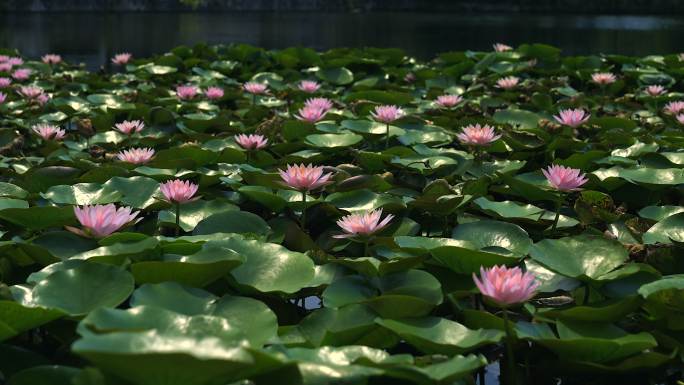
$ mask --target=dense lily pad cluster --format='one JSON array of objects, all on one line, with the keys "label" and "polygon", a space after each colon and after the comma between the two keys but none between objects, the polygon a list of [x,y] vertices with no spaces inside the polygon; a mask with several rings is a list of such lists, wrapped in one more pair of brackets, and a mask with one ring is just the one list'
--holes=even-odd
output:
[{"label": "dense lily pad cluster", "polygon": [[0,372],[8,384],[138,385],[313,384],[473,384],[475,379],[530,384],[674,383],[681,375],[684,340],[684,93],[684,62],[676,55],[638,58],[612,55],[563,58],[557,48],[542,45],[498,46],[491,52],[447,52],[428,62],[419,62],[397,49],[337,49],[322,53],[303,48],[268,51],[246,45],[181,47],[151,59],[119,54],[96,73],[65,62],[55,54],[35,60],[7,50],[0,57],[0,281]]}]

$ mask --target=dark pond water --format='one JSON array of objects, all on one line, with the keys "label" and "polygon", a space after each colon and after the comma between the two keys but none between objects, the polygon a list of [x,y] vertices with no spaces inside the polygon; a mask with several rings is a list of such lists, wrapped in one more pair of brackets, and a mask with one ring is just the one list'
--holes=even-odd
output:
[{"label": "dark pond water", "polygon": [[513,45],[525,42],[541,42],[561,47],[565,54],[612,53],[639,55],[684,52],[684,18],[654,16],[562,15],[410,13],[379,12],[358,14],[297,12],[287,13],[240,13],[6,13],[0,16],[0,46],[18,48],[26,55],[35,57],[48,52],[60,53],[69,60],[86,62],[90,67],[97,67],[115,52],[128,51],[139,57],[164,52],[179,44],[243,42],[268,48],[280,48],[296,45],[322,49],[343,46],[401,47],[413,55],[424,59],[447,50],[490,49],[492,43],[498,41]]}]

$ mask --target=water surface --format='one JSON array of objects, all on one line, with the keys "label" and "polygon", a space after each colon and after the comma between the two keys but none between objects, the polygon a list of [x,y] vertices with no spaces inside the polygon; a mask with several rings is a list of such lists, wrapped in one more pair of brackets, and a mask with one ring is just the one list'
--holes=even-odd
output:
[{"label": "water surface", "polygon": [[349,13],[290,12],[190,13],[6,13],[0,16],[0,46],[18,48],[23,54],[33,57],[49,52],[59,53],[69,60],[84,62],[94,69],[114,53],[128,51],[139,57],[164,52],[180,44],[243,42],[267,48],[281,48],[298,45],[323,50],[334,47],[354,46],[400,47],[416,57],[427,59],[442,51],[471,49],[480,50],[490,49],[492,42],[503,42],[513,45],[529,42],[548,43],[562,48],[565,54],[617,53],[632,55],[662,54],[684,51],[684,19],[664,16],[615,16],[496,14],[465,14],[389,12]]}]

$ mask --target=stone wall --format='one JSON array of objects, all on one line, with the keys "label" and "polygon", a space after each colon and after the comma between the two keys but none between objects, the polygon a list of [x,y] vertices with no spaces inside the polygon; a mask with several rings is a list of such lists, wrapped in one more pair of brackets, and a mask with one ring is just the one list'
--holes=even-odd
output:
[{"label": "stone wall", "polygon": [[[684,14],[684,1],[680,0],[194,0],[202,3],[196,10],[201,11],[314,11],[345,12],[386,11],[392,10],[401,11],[477,12],[587,13],[630,14]],[[7,11],[40,12],[61,11],[176,11],[193,10],[190,6],[182,4],[179,0],[0,0],[0,9]]]}]

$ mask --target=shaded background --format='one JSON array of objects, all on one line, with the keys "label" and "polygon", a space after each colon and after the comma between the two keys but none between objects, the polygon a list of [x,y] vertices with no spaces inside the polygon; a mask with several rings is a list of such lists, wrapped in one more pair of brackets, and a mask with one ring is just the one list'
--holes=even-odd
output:
[{"label": "shaded background", "polygon": [[[455,50],[489,50],[495,41],[515,45],[523,43],[547,43],[561,48],[564,54],[614,53],[632,55],[642,55],[684,52],[684,19],[680,13],[684,8],[684,1],[622,1],[596,0],[578,2],[594,5],[593,14],[575,14],[571,11],[592,9],[575,7],[578,1],[484,0],[476,2],[455,0],[372,0],[368,1],[350,0],[210,0],[195,10],[174,0],[0,0],[0,47],[18,48],[25,56],[36,57],[49,52],[59,53],[68,60],[84,62],[91,68],[96,68],[117,52],[128,51],[139,57],[161,53],[181,44],[190,45],[201,42],[212,44],[239,42],[274,49],[292,46],[303,46],[321,50],[344,46],[359,47],[363,46],[398,47],[421,59],[428,59],[440,52]],[[612,15],[603,13],[607,8],[618,13]],[[533,7],[534,3],[543,4],[545,8]]]}]

